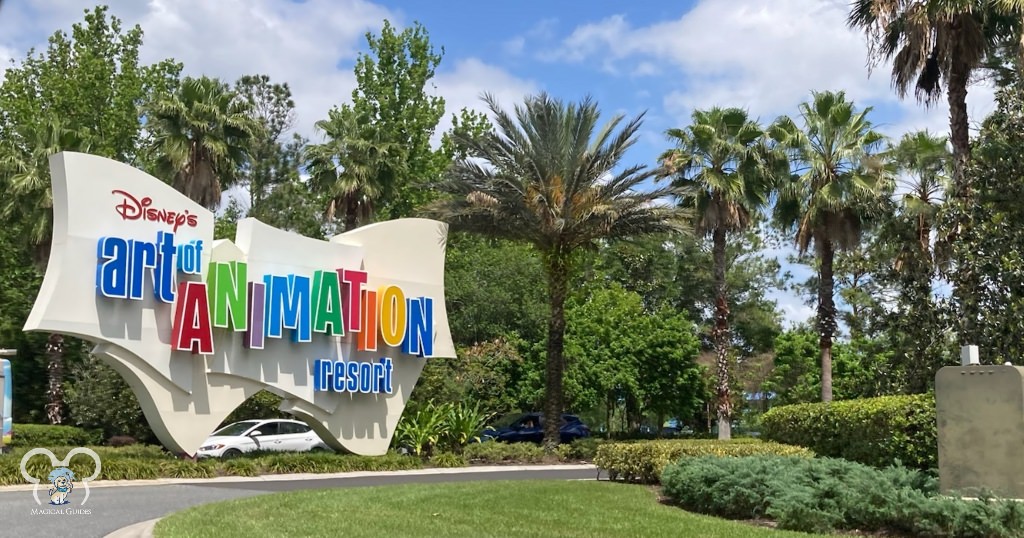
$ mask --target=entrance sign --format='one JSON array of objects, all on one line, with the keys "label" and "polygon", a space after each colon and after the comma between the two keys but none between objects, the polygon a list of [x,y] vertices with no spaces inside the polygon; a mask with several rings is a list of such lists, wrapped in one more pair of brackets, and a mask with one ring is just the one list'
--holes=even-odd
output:
[{"label": "entrance sign", "polygon": [[307,422],[325,442],[337,449],[364,455],[384,455],[426,359],[455,357],[444,300],[444,254],[448,225],[427,219],[402,219],[374,224],[322,241],[279,230],[249,217],[238,222],[235,240],[213,240],[213,214],[162,182],[128,165],[91,155],[63,151],[50,157],[54,215],[53,240],[47,273],[24,330],[70,334],[97,344],[93,352],[122,375],[134,391],[154,432],[168,449],[191,455],[232,410],[263,388],[284,398],[281,409]]}]

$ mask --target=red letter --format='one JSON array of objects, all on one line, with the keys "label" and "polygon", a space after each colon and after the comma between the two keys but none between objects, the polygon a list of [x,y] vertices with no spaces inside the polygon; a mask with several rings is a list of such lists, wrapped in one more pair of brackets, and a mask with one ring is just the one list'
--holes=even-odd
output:
[{"label": "red letter", "polygon": [[182,351],[190,351],[194,354],[210,354],[214,353],[212,334],[212,327],[205,283],[188,281],[179,285],[177,302],[175,306],[175,313],[172,323],[172,349]]},{"label": "red letter", "polygon": [[343,312],[343,323],[345,328],[351,332],[360,332],[362,327],[360,314],[362,309],[360,303],[362,296],[362,285],[367,282],[367,273],[364,271],[342,269],[338,269],[339,277],[343,281],[342,300],[344,305]]}]

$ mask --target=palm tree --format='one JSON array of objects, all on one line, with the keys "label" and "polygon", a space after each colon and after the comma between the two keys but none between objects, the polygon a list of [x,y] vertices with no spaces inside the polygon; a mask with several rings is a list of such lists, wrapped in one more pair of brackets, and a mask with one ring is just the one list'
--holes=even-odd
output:
[{"label": "palm tree", "polygon": [[[16,222],[26,226],[22,233],[32,249],[33,259],[40,268],[46,268],[50,252],[53,226],[53,205],[49,163],[50,156],[61,151],[88,151],[88,134],[70,129],[60,118],[51,117],[34,124],[19,126],[12,137],[5,140],[0,152],[0,182],[7,194],[0,206],[0,216],[7,222]],[[63,365],[64,339],[62,335],[54,333],[49,335],[45,348],[48,380],[46,414],[50,424],[61,424],[64,413],[63,390]]]},{"label": "palm tree", "polygon": [[950,112],[950,129],[954,158],[953,177],[957,195],[970,200],[970,186],[964,174],[970,151],[968,115],[966,100],[972,73],[983,67],[988,56],[1009,39],[1021,43],[1021,18],[1024,14],[1024,3],[1020,0],[921,0],[910,2],[899,0],[853,0],[848,17],[848,26],[863,30],[869,42],[869,58],[873,65],[883,61],[892,61],[892,82],[901,98],[914,85],[919,100],[931,104],[940,97],[944,85]]},{"label": "palm tree", "polygon": [[642,185],[659,173],[641,165],[619,168],[625,153],[634,143],[644,114],[631,119],[617,131],[624,118],[620,114],[600,126],[598,106],[588,97],[578,103],[566,104],[543,93],[516,106],[513,115],[501,108],[492,95],[483,97],[495,118],[496,131],[484,137],[459,137],[468,150],[468,158],[454,162],[439,189],[452,196],[432,203],[424,213],[449,222],[452,228],[478,232],[489,236],[523,241],[533,245],[541,256],[545,269],[550,303],[545,380],[545,449],[551,451],[558,445],[563,404],[565,305],[575,253],[601,240],[685,230],[685,211],[661,200],[675,192],[670,186],[641,190]]},{"label": "palm tree", "polygon": [[844,92],[813,92],[812,102],[804,102],[799,107],[803,123],[802,129],[790,118],[782,116],[770,128],[770,134],[789,155],[795,170],[789,181],[782,183],[775,209],[776,220],[784,229],[795,232],[796,245],[803,256],[813,244],[818,261],[818,284],[817,317],[822,374],[822,401],[832,401],[831,356],[832,340],[836,330],[836,310],[834,300],[834,260],[837,249],[849,249],[859,244],[863,230],[886,194],[890,176],[879,151],[885,137],[873,129],[867,117],[871,107],[856,113],[852,101],[847,101]]},{"label": "palm tree", "polygon": [[764,131],[758,122],[750,120],[746,111],[738,108],[715,108],[692,112],[692,124],[685,129],[669,129],[667,136],[676,142],[678,147],[666,152],[660,157],[666,172],[677,176],[676,185],[680,190],[680,204],[695,211],[695,231],[699,236],[712,236],[714,270],[715,320],[712,336],[716,352],[718,439],[730,439],[732,411],[729,374],[729,309],[726,285],[726,258],[727,234],[746,231],[751,225],[753,219],[766,205],[772,188],[773,166],[785,159],[773,158],[764,142]]},{"label": "palm tree", "polygon": [[[916,226],[917,249],[926,260],[933,260],[931,241],[931,234],[936,223],[943,194],[948,187],[948,167],[950,160],[950,153],[947,147],[948,137],[933,135],[926,130],[905,134],[896,146],[891,148],[890,152],[897,171],[902,176],[898,181],[905,192],[902,197],[904,215],[914,218]],[[902,256],[897,260],[899,269],[906,256]]]},{"label": "palm tree", "polygon": [[157,100],[148,106],[146,112],[147,127],[155,133],[154,139],[158,149],[160,171],[176,189],[204,207],[213,210],[219,206],[223,188],[237,181],[239,169],[247,162],[249,142],[262,128],[259,121],[251,114],[250,105],[230,90],[228,85],[207,77],[196,78],[186,77],[175,94]]},{"label": "palm tree", "polygon": [[345,106],[330,110],[328,119],[318,121],[314,126],[328,139],[323,143],[308,146],[306,152],[312,190],[328,195],[328,205],[325,210],[325,219],[332,222],[338,213],[342,212],[344,231],[350,231],[360,225],[372,220],[377,203],[392,193],[394,183],[393,179],[402,173],[393,164],[402,160],[390,158],[392,154],[402,150],[397,145],[382,140],[378,131],[364,118],[358,117],[352,108]]}]

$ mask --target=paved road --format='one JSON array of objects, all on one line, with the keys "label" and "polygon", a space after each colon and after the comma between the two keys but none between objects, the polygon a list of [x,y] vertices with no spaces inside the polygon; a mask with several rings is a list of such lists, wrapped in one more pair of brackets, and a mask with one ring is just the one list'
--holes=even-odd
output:
[{"label": "paved road", "polygon": [[[37,505],[30,491],[0,492],[0,537],[57,536],[100,537],[126,526],[156,518],[197,505],[282,491],[418,483],[490,480],[553,479],[594,479],[597,472],[589,469],[568,469],[564,470],[519,470],[457,473],[453,474],[392,475],[384,476],[273,481],[233,482],[212,482],[203,484],[107,487],[91,489],[88,502],[83,508],[76,502],[68,506],[63,514],[37,513],[54,508],[46,504],[45,490],[41,491],[42,506]],[[74,513],[86,510],[90,513]]]}]

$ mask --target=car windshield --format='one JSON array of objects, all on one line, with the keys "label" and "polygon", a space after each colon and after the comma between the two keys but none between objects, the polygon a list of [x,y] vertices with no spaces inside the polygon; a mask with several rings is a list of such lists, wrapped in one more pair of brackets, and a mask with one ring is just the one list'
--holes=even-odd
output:
[{"label": "car windshield", "polygon": [[213,433],[213,435],[220,436],[239,436],[249,429],[258,424],[258,421],[244,421],[231,424]]},{"label": "car windshield", "polygon": [[493,424],[493,427],[498,428],[505,428],[510,427],[520,419],[524,418],[529,415],[521,413],[513,413],[504,416]]}]

